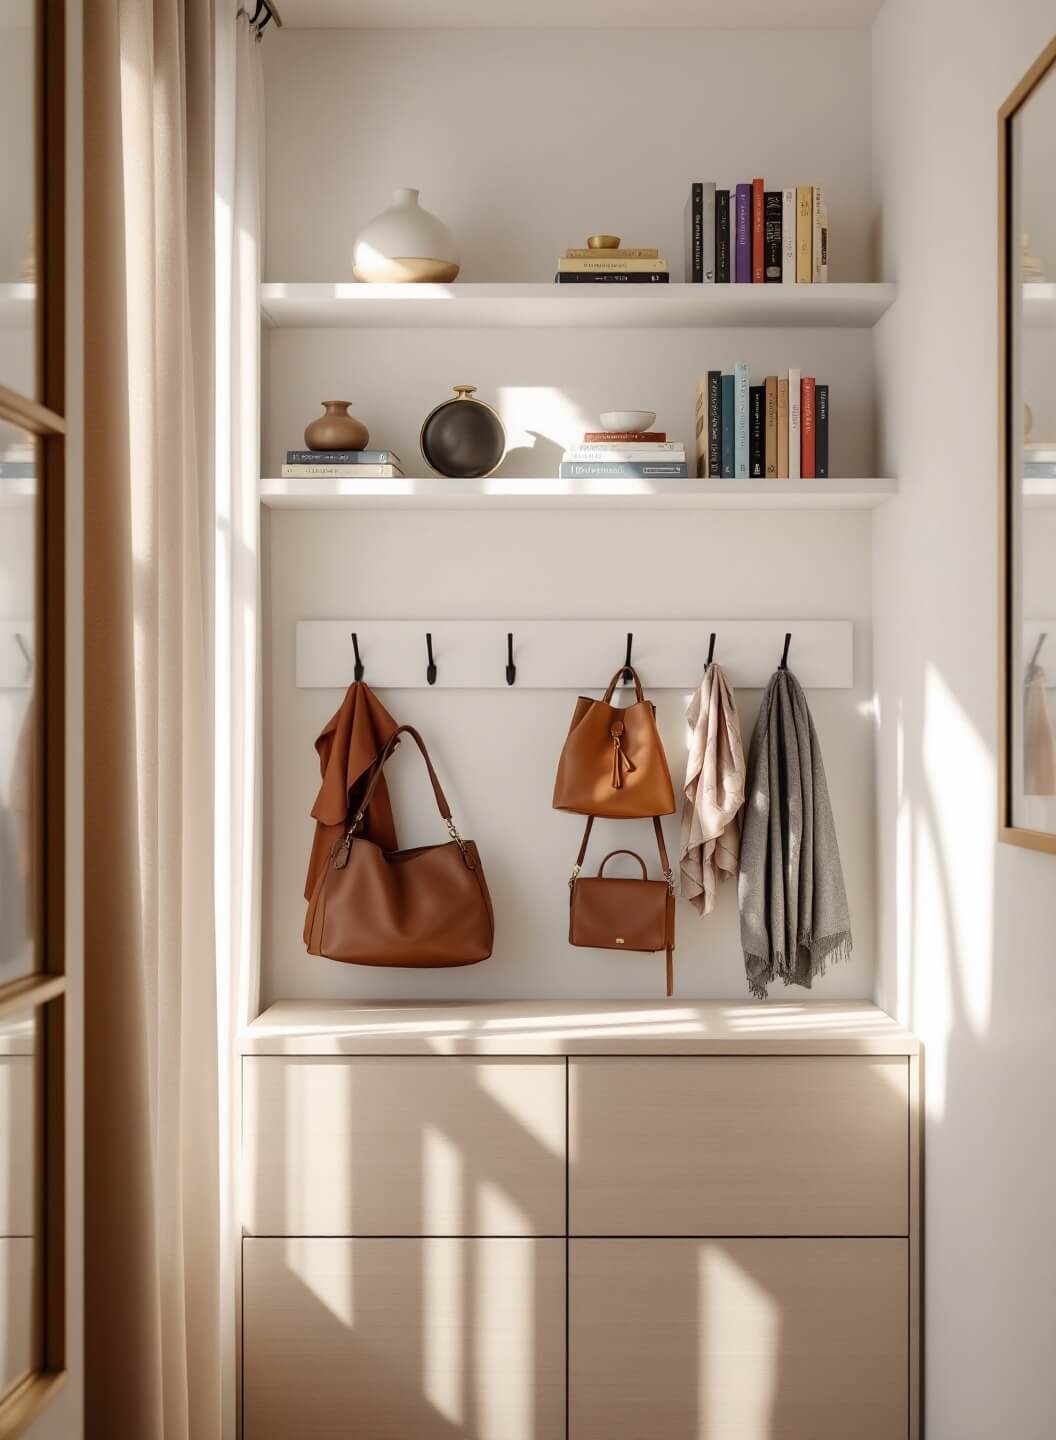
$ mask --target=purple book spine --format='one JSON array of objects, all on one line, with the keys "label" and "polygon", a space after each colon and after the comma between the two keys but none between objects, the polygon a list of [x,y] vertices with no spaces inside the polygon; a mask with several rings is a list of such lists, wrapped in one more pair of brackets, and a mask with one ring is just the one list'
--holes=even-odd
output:
[{"label": "purple book spine", "polygon": [[738,184],[736,188],[735,261],[735,282],[740,283],[752,283],[752,188],[750,184]]}]

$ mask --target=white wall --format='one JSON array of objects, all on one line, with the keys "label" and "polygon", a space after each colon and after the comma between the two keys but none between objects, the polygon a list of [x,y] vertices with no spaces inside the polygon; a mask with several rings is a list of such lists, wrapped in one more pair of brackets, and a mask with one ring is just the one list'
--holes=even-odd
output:
[{"label": "white wall", "polygon": [[1056,947],[1056,858],[996,845],[997,589],[996,113],[1001,103],[1053,34],[1052,0],[888,0],[874,28],[875,178],[883,217],[881,275],[899,283],[898,299],[878,332],[878,358],[886,462],[900,478],[901,497],[876,515],[874,559],[875,664],[879,709],[880,1001],[921,1034],[927,1048],[927,1419],[929,1440],[1049,1440],[1056,1416],[1056,1250],[1051,1241],[1056,1192],[1052,966]]},{"label": "white wall", "polygon": [[271,31],[264,44],[268,119],[266,278],[284,281],[350,279],[350,248],[357,232],[403,184],[422,188],[422,203],[450,223],[462,248],[463,280],[548,280],[559,252],[599,230],[620,234],[627,244],[660,245],[674,265],[682,266],[682,208],[691,180],[710,179],[731,184],[761,175],[777,184],[822,183],[827,187],[833,224],[832,280],[868,279],[872,218],[869,183],[869,32],[593,31]]},{"label": "white wall", "polygon": [[[270,513],[266,548],[264,1002],[289,996],[538,997],[655,997],[663,994],[663,958],[571,949],[567,943],[567,880],[582,833],[582,821],[550,808],[554,771],[575,700],[571,692],[515,690],[379,692],[398,719],[421,726],[460,826],[480,844],[496,908],[498,937],[493,959],[467,970],[386,972],[341,965],[304,954],[302,885],[312,829],[308,815],[319,781],[313,738],[340,701],[341,692],[294,689],[294,628],[297,618],[437,615],[451,618],[514,615],[554,618],[699,616],[845,618],[855,620],[855,688],[810,693],[824,752],[848,886],[856,944],[853,957],[815,986],[821,997],[868,996],[873,984],[874,878],[873,739],[869,654],[870,522],[868,513],[565,513],[534,511],[499,515],[468,512]],[[683,904],[678,914],[677,994],[745,998],[735,890],[726,885],[717,914],[704,920]],[[402,845],[444,838],[420,764],[404,749],[392,765]],[[653,695],[676,785],[685,769],[684,696],[661,690]],[[619,844],[638,849],[658,874],[649,822],[599,826],[588,860]],[[760,693],[739,694],[746,743]],[[677,821],[671,818],[668,847],[677,854]]]},{"label": "white wall", "polygon": [[[312,741],[341,694],[293,688],[293,625],[298,618],[435,616],[845,618],[856,621],[855,688],[813,695],[844,855],[856,942],[852,962],[833,970],[814,993],[834,997],[870,995],[873,983],[874,845],[870,638],[870,522],[868,514],[429,513],[269,514],[265,569],[265,834],[263,1002],[282,996],[661,996],[663,960],[569,949],[566,883],[582,827],[550,808],[553,774],[575,696],[544,692],[398,692],[383,697],[399,717],[422,725],[463,826],[481,844],[499,918],[496,957],[471,971],[384,973],[305,956],[301,891],[318,773]],[[398,185],[415,184],[460,237],[464,280],[549,280],[558,252],[602,228],[633,244],[658,243],[681,275],[683,201],[694,178],[818,181],[827,187],[836,237],[833,279],[871,277],[870,77],[867,33],[405,31],[270,33],[265,46],[268,143],[266,277],[281,281],[348,278],[351,239]],[[872,337],[869,331],[600,331],[596,330],[266,330],[262,464],[273,475],[324,397],[346,396],[378,445],[396,449],[410,474],[425,474],[417,437],[427,412],[465,381],[502,412],[510,435],[504,474],[554,475],[561,451],[611,407],[653,408],[672,438],[692,442],[694,385],[704,370],[746,360],[757,377],[796,365],[832,384],[834,473],[877,475]],[[715,918],[680,912],[676,979],[683,996],[746,996],[734,892],[728,887]],[[420,775],[405,752],[396,764],[402,840],[438,838]],[[684,696],[656,694],[673,773],[685,773]],[[633,843],[652,859],[652,832],[644,825]],[[747,733],[759,693],[740,696]]]}]

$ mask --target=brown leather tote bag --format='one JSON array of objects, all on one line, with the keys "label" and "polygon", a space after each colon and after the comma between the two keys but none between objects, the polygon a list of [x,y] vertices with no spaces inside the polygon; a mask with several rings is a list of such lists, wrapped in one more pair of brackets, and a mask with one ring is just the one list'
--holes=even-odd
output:
[{"label": "brown leather tote bag", "polygon": [[[570,880],[570,908],[569,941],[574,946],[647,952],[666,951],[667,995],[673,994],[673,953],[675,942],[675,898],[674,883],[659,819],[653,819],[664,877],[662,881],[648,879],[647,867],[641,856],[630,850],[613,850],[602,860],[596,877],[580,877],[593,820],[588,820],[578,858]],[[641,878],[606,877],[603,870],[609,859],[621,854],[632,856],[641,866]]]},{"label": "brown leather tote bag", "polygon": [[[637,671],[623,666],[614,675],[601,702],[580,695],[558,764],[553,799],[555,809],[606,818],[642,818],[674,813],[675,801],[673,786],[652,703],[645,699]],[[628,670],[635,687],[635,701],[624,708],[611,704],[617,682]]]},{"label": "brown leather tote bag", "polygon": [[[454,967],[476,963],[491,956],[494,936],[493,909],[476,843],[460,837],[421,735],[411,726],[400,726],[382,750],[350,828],[334,848],[312,894],[306,926],[307,951],[335,960],[363,965],[414,968]],[[413,738],[425,761],[440,813],[452,838],[445,844],[388,852],[361,833],[362,821],[387,760],[404,732]]]}]

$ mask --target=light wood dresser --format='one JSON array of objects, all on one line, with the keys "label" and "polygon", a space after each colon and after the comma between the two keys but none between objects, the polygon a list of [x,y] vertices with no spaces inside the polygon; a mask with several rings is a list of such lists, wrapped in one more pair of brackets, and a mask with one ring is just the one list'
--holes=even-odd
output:
[{"label": "light wood dresser", "polygon": [[916,1440],[919,1435],[921,1054],[917,1040],[868,1003],[671,1002],[406,1005],[274,1004],[247,1031],[243,1047],[242,1415],[244,1440],[797,1440]]}]

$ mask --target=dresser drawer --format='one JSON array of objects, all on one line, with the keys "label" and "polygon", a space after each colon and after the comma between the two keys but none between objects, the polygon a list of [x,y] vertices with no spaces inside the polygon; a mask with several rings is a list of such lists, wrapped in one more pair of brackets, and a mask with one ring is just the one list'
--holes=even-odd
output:
[{"label": "dresser drawer", "polygon": [[456,1440],[565,1440],[565,1241],[554,1239],[248,1239],[243,1242],[244,1440]]},{"label": "dresser drawer", "polygon": [[571,1232],[578,1235],[906,1236],[909,1222],[908,1169],[909,1121],[908,1063],[904,1057],[725,1057],[583,1058],[570,1063]]},{"label": "dresser drawer", "polygon": [[774,1239],[738,1240],[576,1240],[570,1246],[570,1440],[863,1440],[906,1440],[909,1408],[908,1242],[896,1239]]},{"label": "dresser drawer", "polygon": [[565,1231],[565,1063],[563,1059],[415,1057],[264,1057],[245,1057],[243,1075],[243,1220],[246,1233],[262,1235],[562,1235]]}]

